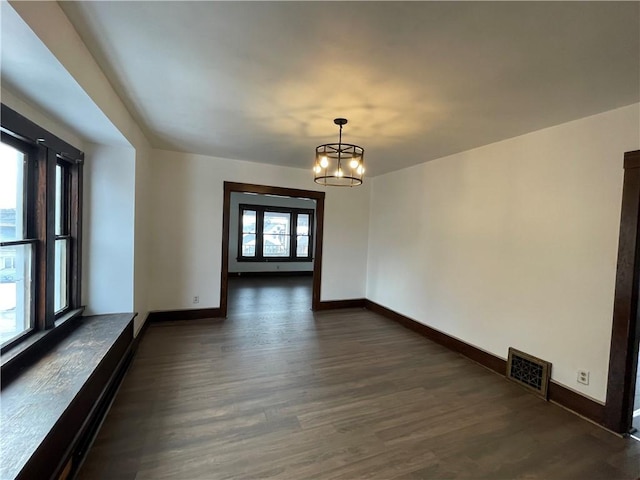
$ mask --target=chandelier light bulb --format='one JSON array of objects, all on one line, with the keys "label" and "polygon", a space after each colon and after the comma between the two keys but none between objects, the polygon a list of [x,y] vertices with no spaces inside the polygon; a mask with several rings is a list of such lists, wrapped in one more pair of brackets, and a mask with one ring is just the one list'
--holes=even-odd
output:
[{"label": "chandelier light bulb", "polygon": [[358,167],[359,166],[359,162],[356,157],[350,160],[349,166],[353,169],[354,169]]},{"label": "chandelier light bulb", "polygon": [[339,177],[343,177],[343,172],[341,168],[339,168],[336,173],[336,176]]},{"label": "chandelier light bulb", "polygon": [[362,175],[364,173],[364,169],[362,165],[359,165],[357,169],[357,173],[360,175]]},{"label": "chandelier light bulb", "polygon": [[323,156],[320,161],[320,166],[323,168],[327,168],[328,164],[329,164],[328,160],[326,156]]},{"label": "chandelier light bulb", "polygon": [[321,169],[320,165],[316,164],[313,169],[315,173],[320,173]]}]

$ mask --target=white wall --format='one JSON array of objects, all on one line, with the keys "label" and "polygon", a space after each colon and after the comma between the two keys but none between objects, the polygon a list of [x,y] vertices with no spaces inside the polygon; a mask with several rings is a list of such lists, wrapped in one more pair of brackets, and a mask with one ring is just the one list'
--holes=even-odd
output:
[{"label": "white wall", "polygon": [[[231,195],[230,218],[229,251],[229,272],[263,272],[286,271],[313,271],[313,262],[279,262],[275,261],[263,262],[238,262],[239,206],[241,204],[248,204],[307,209],[314,211],[314,235],[315,233],[315,216],[316,204],[314,200],[310,199],[283,197],[278,197],[263,195],[255,195],[233,191]],[[315,238],[313,243],[315,246]]]},{"label": "white wall", "polygon": [[[373,178],[369,241],[367,297],[389,308],[506,359],[509,345],[553,362],[552,379],[600,401],[605,401],[621,201],[624,152],[640,148],[640,107],[636,104]],[[590,386],[576,383],[576,369],[591,371]]]},{"label": "white wall", "polygon": [[87,315],[109,313],[130,312],[134,311],[134,252],[135,152],[133,148],[114,147],[92,144],[87,144],[85,149],[83,221],[83,274],[82,296]]},{"label": "white wall", "polygon": [[[354,188],[325,188],[313,183],[311,171],[182,153],[154,150],[152,156],[151,204],[152,208],[150,250],[150,310],[219,307],[222,227],[223,181],[229,181],[321,191],[326,191],[325,208],[325,222],[321,300],[362,298],[365,292],[366,276],[369,188],[367,184]],[[199,305],[192,305],[192,297],[200,296]]]}]

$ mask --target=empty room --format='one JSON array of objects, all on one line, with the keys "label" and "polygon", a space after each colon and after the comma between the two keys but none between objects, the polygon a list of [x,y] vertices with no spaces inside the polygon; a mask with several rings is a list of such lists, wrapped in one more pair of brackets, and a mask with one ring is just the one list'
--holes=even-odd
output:
[{"label": "empty room", "polygon": [[599,2],[29,1],[1,1],[0,290],[0,478],[5,479],[487,479],[640,479],[640,320],[640,2]]}]

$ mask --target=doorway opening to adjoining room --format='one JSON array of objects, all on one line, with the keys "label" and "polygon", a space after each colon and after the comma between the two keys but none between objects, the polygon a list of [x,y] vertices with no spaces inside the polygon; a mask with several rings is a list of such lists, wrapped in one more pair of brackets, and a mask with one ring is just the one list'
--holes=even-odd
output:
[{"label": "doorway opening to adjoining room", "polygon": [[[244,308],[256,308],[269,307],[270,303],[287,304],[298,309],[303,302],[313,310],[317,310],[320,302],[324,208],[324,192],[230,182],[224,182],[224,195],[220,305],[221,315],[226,317],[230,307],[235,308],[238,301],[244,301]],[[230,285],[235,287],[238,279],[243,278],[244,294],[258,290],[265,282],[265,277],[274,278],[270,285],[275,288],[268,301],[266,296],[246,302],[242,288],[236,289],[230,303]],[[250,282],[244,281],[249,276]]]},{"label": "doorway opening to adjoining room", "polygon": [[275,313],[311,309],[315,233],[316,203],[314,199],[266,195],[244,192],[232,192],[230,208],[228,295],[227,309],[229,315],[244,313]]},{"label": "doorway opening to adjoining room", "polygon": [[612,333],[606,403],[604,409],[604,425],[615,432],[640,436],[634,429],[634,412],[640,408],[636,401],[640,398],[640,389],[638,383],[638,374],[640,335],[640,324],[638,312],[640,293],[640,150],[624,154],[624,175],[622,204],[614,304]]}]

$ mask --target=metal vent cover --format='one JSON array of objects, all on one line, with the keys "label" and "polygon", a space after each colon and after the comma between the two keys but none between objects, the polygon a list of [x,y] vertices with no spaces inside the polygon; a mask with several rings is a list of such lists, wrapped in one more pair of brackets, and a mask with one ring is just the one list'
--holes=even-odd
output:
[{"label": "metal vent cover", "polygon": [[507,378],[521,385],[547,400],[548,395],[548,387],[551,371],[551,363],[510,347],[509,349],[507,365]]}]

